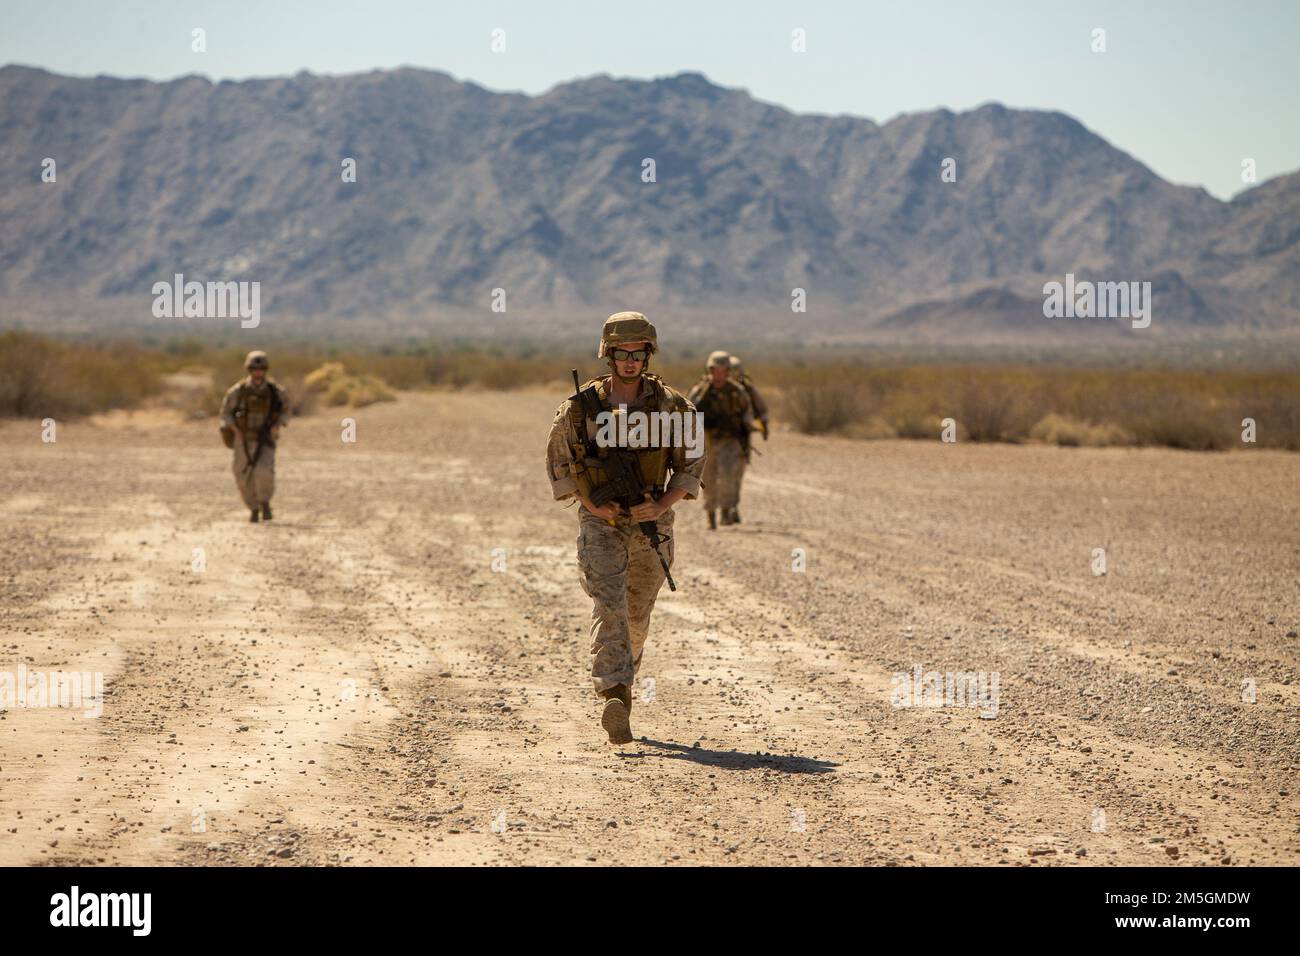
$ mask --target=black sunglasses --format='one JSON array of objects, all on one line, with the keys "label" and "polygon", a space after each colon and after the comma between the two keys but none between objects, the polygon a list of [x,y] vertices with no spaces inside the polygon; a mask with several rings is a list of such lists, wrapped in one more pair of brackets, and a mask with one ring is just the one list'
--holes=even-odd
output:
[{"label": "black sunglasses", "polygon": [[648,350],[642,349],[634,351],[630,351],[619,348],[611,348],[611,354],[615,361],[644,361],[650,354]]}]

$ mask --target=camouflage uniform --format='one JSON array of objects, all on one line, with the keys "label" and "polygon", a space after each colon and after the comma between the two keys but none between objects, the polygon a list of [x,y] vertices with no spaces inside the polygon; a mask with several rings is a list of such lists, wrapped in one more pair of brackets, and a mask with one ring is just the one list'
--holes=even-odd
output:
[{"label": "camouflage uniform", "polygon": [[[596,695],[620,685],[630,688],[638,671],[655,601],[666,578],[657,553],[631,516],[622,514],[611,524],[579,505],[580,527],[576,545],[583,588],[593,601],[591,629],[592,679]],[[582,419],[582,412],[568,399],[558,409],[550,431],[547,453],[547,472],[556,501],[576,496],[580,468],[574,451],[580,445],[576,419]],[[663,384],[656,376],[644,374],[636,403],[628,405],[628,411],[695,413],[694,409],[681,394]],[[686,499],[697,497],[705,464],[704,456],[689,458],[687,449],[678,445],[668,452],[668,466],[671,476],[661,490],[686,489]],[[659,548],[671,567],[675,551],[671,537],[674,517],[671,509],[657,520],[657,529],[671,539]],[[608,399],[609,376],[583,385],[595,384],[604,410],[613,410]],[[583,444],[592,449],[596,432],[593,421],[586,420]]]},{"label": "camouflage uniform", "polygon": [[743,363],[739,356],[733,355],[730,358],[730,379],[740,385],[746,392],[750,400],[754,419],[758,424],[765,441],[769,435],[769,413],[767,404],[750,377],[743,370]]},{"label": "camouflage uniform", "polygon": [[[257,433],[271,410],[272,389],[278,393],[280,407],[276,423],[283,427],[289,418],[288,397],[284,389],[267,376],[260,385],[255,385],[251,375],[232,386],[224,396],[220,416],[221,426],[235,429],[232,468],[237,488],[245,504],[253,513],[255,521],[260,513],[263,518],[270,518],[270,503],[274,490],[276,446],[269,438],[257,455]],[[265,361],[264,353],[253,352],[245,364],[259,360]],[[247,465],[255,455],[258,463],[250,470]]]},{"label": "camouflage uniform", "polygon": [[[690,389],[689,400],[704,414],[706,441],[706,465],[703,477],[704,506],[713,527],[715,510],[722,510],[722,524],[730,524],[739,520],[737,511],[742,480],[747,460],[746,450],[753,417],[749,397],[742,387],[729,380],[717,387],[707,375]],[[711,359],[710,364],[718,364]]]}]

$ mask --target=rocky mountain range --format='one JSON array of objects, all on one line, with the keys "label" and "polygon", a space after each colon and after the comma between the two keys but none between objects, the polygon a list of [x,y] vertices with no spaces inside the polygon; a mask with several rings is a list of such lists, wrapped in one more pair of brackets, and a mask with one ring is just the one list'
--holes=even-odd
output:
[{"label": "rocky mountain range", "polygon": [[[21,66],[0,68],[0,324],[52,325],[93,314],[112,322],[151,321],[152,286],[181,272],[188,281],[259,281],[264,327],[273,319],[370,328],[533,330],[571,320],[585,328],[617,308],[682,315],[759,335],[872,340],[1051,340],[1083,335],[1132,339],[1127,323],[1043,318],[1043,284],[1070,274],[1099,281],[1151,281],[1155,299],[1150,336],[1295,336],[1300,322],[1300,173],[1277,177],[1224,202],[1199,189],[1170,183],[1066,114],[987,105],[962,113],[939,110],[900,116],[882,125],[854,116],[799,115],[689,73],[648,81],[591,76],[534,96],[494,92],[440,73],[408,68],[359,74],[213,82],[195,75],[170,81],[62,76]],[[805,290],[806,313],[790,309],[795,289]],[[53,183],[42,176],[46,158],[55,160]],[[355,182],[344,181],[346,160],[355,161]]]}]

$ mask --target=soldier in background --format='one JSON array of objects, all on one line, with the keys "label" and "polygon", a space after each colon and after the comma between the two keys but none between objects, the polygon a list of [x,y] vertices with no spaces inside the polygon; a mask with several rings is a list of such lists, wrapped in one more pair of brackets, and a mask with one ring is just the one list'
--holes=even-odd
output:
[{"label": "soldier in background", "polygon": [[273,494],[276,445],[289,414],[287,395],[282,387],[268,377],[269,361],[265,351],[255,350],[247,354],[244,366],[249,375],[226,391],[220,414],[222,438],[228,448],[234,449],[232,469],[239,492],[250,513],[250,522],[273,519],[270,503]]},{"label": "soldier in background", "polygon": [[742,386],[749,397],[757,427],[766,442],[769,436],[768,406],[749,376],[744,373],[741,357],[733,354],[730,358],[730,378]]},{"label": "soldier in background", "polygon": [[[656,447],[629,447],[624,459],[634,456],[636,470],[649,492],[643,501],[608,500],[597,506],[592,500],[619,487],[613,463],[607,463],[612,449],[597,442],[600,426],[578,398],[592,388],[602,413],[662,412],[676,412],[695,425],[695,410],[683,396],[646,371],[651,353],[657,352],[657,331],[640,312],[624,312],[609,316],[604,325],[597,356],[606,359],[611,373],[581,385],[578,394],[560,405],[551,427],[547,451],[547,470],[555,500],[578,499],[580,527],[577,546],[583,588],[593,601],[591,630],[592,676],[595,693],[605,700],[601,720],[612,744],[631,743],[632,684],[638,671],[655,601],[673,560],[673,504],[697,496],[704,467],[703,445],[690,449],[679,441]],[[641,522],[656,532],[653,542]]]},{"label": "soldier in background", "polygon": [[716,511],[721,510],[722,525],[740,523],[738,505],[753,418],[751,403],[747,393],[741,386],[729,380],[730,354],[720,350],[710,354],[706,366],[706,375],[691,388],[688,398],[704,416],[706,441],[706,465],[703,478],[704,502],[710,530],[717,529]]}]

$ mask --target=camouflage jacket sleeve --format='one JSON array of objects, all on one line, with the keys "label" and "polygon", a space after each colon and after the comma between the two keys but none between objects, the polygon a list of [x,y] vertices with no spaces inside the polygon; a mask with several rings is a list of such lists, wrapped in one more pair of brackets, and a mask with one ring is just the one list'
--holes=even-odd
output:
[{"label": "camouflage jacket sleeve", "polygon": [[698,497],[705,464],[704,436],[702,427],[696,428],[696,410],[691,401],[676,391],[671,391],[675,403],[673,410],[682,413],[685,434],[691,438],[692,442],[677,442],[672,449],[670,463],[671,475],[665,488],[669,491],[679,488],[684,489],[686,501]]},{"label": "camouflage jacket sleeve", "polygon": [[576,495],[578,489],[574,474],[573,448],[575,441],[569,417],[569,403],[567,399],[558,409],[550,430],[546,457],[547,473],[555,500],[563,500]]},{"label": "camouflage jacket sleeve", "polygon": [[234,412],[237,400],[240,385],[236,384],[226,391],[220,411],[220,425],[231,428],[235,427]]},{"label": "camouflage jacket sleeve", "polygon": [[749,394],[746,389],[740,386],[736,386],[738,394],[738,405],[741,411],[742,422],[746,428],[752,428],[755,416],[754,407],[750,399]]},{"label": "camouflage jacket sleeve", "polygon": [[757,388],[753,384],[748,384],[747,389],[752,401],[754,416],[759,419],[766,421],[768,417],[768,407],[766,402]]}]

